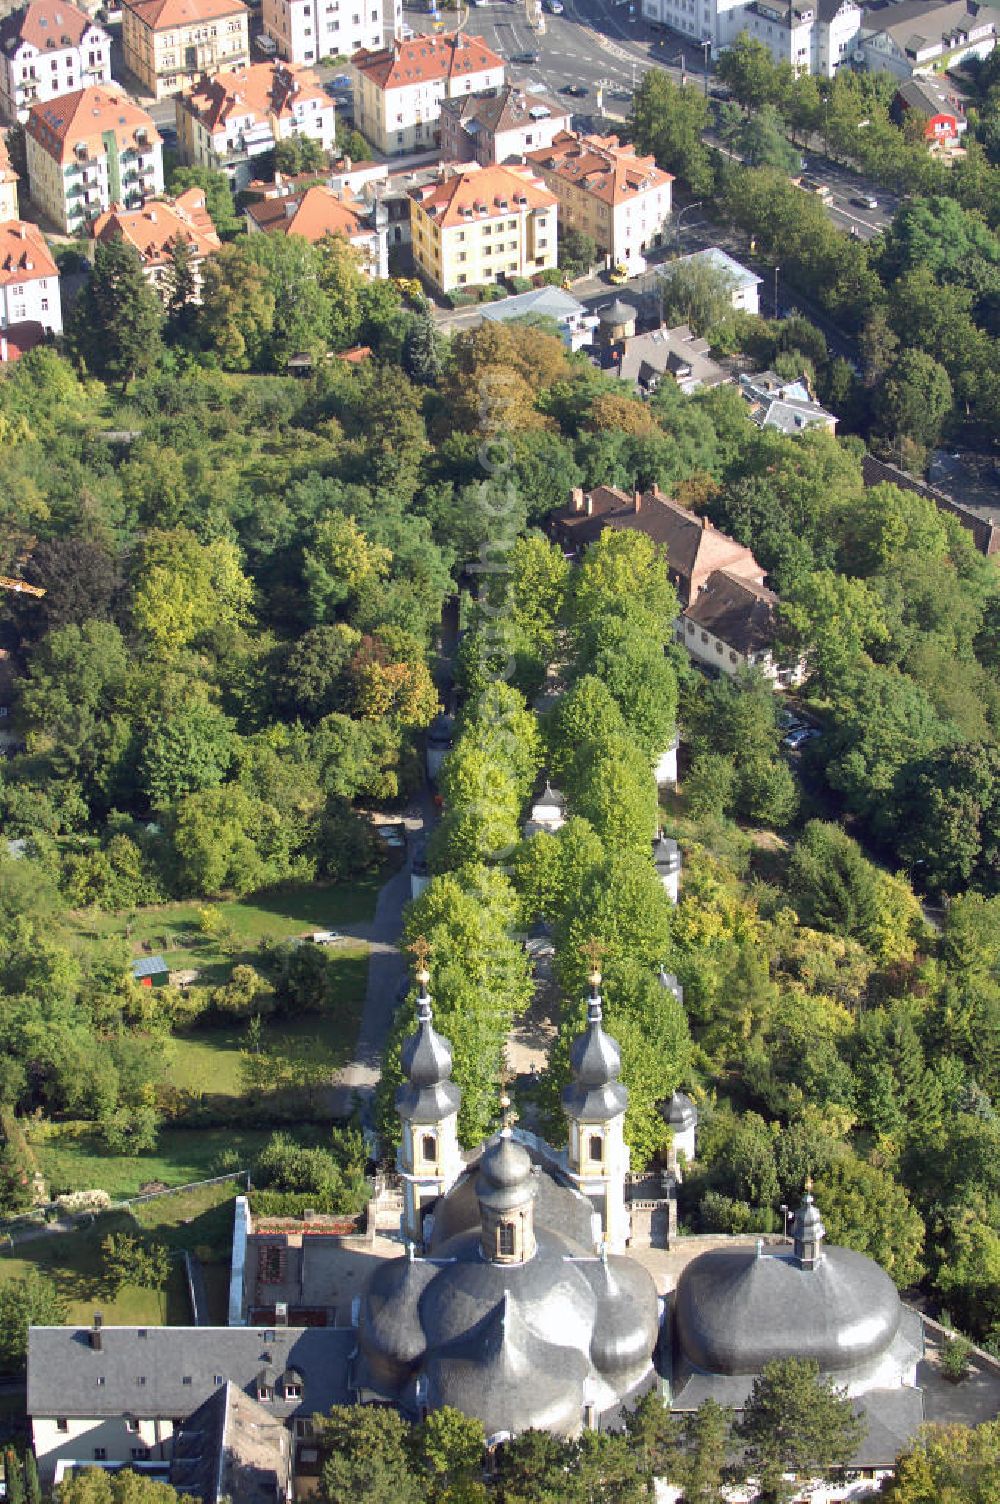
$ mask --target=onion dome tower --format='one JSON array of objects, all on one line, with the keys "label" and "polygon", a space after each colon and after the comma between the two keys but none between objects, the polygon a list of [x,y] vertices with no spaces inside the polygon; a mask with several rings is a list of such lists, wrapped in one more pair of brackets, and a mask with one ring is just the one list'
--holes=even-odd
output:
[{"label": "onion dome tower", "polygon": [[397,1160],[404,1184],[403,1236],[416,1245],[424,1246],[424,1211],[452,1187],[464,1169],[457,1133],[457,1116],[461,1102],[460,1088],[451,1080],[452,1054],[450,1043],[433,1029],[431,999],[428,992],[429,974],[426,965],[426,947],[421,948],[415,979],[419,988],[417,1003],[417,1031],[406,1040],[402,1053],[402,1066],[406,1080],[396,1093],[396,1107],[402,1121],[402,1138]]},{"label": "onion dome tower", "polygon": [[538,1193],[538,1182],[529,1152],[512,1137],[509,1099],[506,1094],[501,1097],[503,1125],[498,1136],[486,1149],[481,1159],[475,1188],[480,1214],[482,1256],[493,1264],[525,1264],[533,1255],[536,1247],[533,1204]]},{"label": "onion dome tower", "polygon": [[807,1181],[803,1200],[795,1215],[793,1230],[794,1257],[802,1269],[814,1269],[823,1259],[822,1243],[825,1236],[825,1228],[818,1208],[811,1193],[812,1181]]},{"label": "onion dome tower", "polygon": [[628,1090],[619,1080],[621,1064],[618,1044],[603,1030],[603,1010],[600,992],[601,976],[595,959],[589,977],[588,1027],[571,1046],[570,1060],[573,1079],[561,1096],[569,1127],[567,1167],[571,1180],[590,1199],[600,1216],[604,1242],[614,1252],[625,1248],[629,1233],[629,1221],[625,1199],[625,1182],[629,1166],[629,1151],[624,1140],[624,1118],[628,1103]]}]

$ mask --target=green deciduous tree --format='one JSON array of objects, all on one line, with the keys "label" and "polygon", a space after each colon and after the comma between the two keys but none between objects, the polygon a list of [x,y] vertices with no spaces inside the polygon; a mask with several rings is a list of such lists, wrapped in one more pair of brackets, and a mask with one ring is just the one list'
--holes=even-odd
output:
[{"label": "green deciduous tree", "polygon": [[693,193],[703,194],[711,191],[714,177],[711,156],[701,137],[709,118],[708,102],[697,85],[677,87],[662,68],[650,68],[635,93],[633,111],[637,146],[641,151],[653,154],[661,167],[683,178]]},{"label": "green deciduous tree", "polygon": [[112,1299],[116,1298],[121,1289],[126,1285],[134,1285],[143,1288],[161,1288],[169,1278],[169,1253],[165,1244],[145,1241],[126,1233],[114,1233],[106,1236],[101,1243],[104,1282]]},{"label": "green deciduous tree", "polygon": [[686,322],[695,334],[702,334],[725,319],[732,310],[732,276],[727,270],[716,266],[706,257],[693,257],[666,264],[659,277],[657,287],[660,297],[663,322],[671,326]]},{"label": "green deciduous tree", "polygon": [[67,1318],[68,1306],[53,1281],[35,1270],[29,1270],[26,1274],[3,1282],[0,1286],[0,1366],[7,1373],[22,1373],[26,1361],[29,1328],[33,1325],[61,1326]]}]

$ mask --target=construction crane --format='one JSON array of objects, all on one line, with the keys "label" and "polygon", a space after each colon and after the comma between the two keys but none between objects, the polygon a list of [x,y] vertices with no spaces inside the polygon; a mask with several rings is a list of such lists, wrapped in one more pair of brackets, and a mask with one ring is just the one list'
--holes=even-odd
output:
[{"label": "construction crane", "polygon": [[40,598],[45,596],[46,589],[32,585],[22,579],[0,576],[0,588],[14,591],[16,593],[21,593]]}]

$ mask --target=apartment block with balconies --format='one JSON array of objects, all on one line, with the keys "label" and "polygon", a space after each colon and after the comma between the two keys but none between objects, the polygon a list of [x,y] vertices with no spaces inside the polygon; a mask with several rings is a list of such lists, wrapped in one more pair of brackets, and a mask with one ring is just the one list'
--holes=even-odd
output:
[{"label": "apartment block with balconies", "polygon": [[25,130],[30,199],[62,233],[81,234],[99,214],[115,203],[134,209],[163,191],[161,138],[152,119],[116,86],[88,88],[56,100],[32,106]]},{"label": "apartment block with balconies", "polygon": [[111,42],[108,33],[81,9],[66,0],[29,0],[29,3],[5,16],[0,24],[0,112],[7,123],[25,122],[31,105],[69,93],[87,85],[107,83],[111,80]]}]

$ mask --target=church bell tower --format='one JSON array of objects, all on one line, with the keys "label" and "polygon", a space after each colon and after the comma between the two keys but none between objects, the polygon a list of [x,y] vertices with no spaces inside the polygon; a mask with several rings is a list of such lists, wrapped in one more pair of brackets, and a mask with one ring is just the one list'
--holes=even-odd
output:
[{"label": "church bell tower", "polygon": [[628,1090],[619,1080],[621,1062],[618,1044],[603,1030],[603,1009],[600,991],[601,975],[595,960],[589,978],[588,1029],[573,1042],[570,1054],[573,1081],[562,1093],[562,1104],[568,1120],[568,1174],[578,1189],[590,1199],[601,1219],[604,1241],[610,1251],[619,1252],[625,1248],[631,1227],[625,1199],[625,1183],[629,1165],[629,1151],[624,1139],[624,1118],[628,1103]]},{"label": "church bell tower", "polygon": [[465,1167],[458,1141],[457,1116],[461,1102],[461,1091],[451,1079],[452,1055],[450,1043],[433,1029],[431,1000],[428,990],[429,977],[425,947],[418,954],[417,1031],[406,1040],[401,1054],[405,1081],[396,1093],[396,1106],[402,1122],[402,1136],[397,1160],[404,1184],[403,1236],[420,1249],[424,1244],[424,1212],[453,1186]]}]

